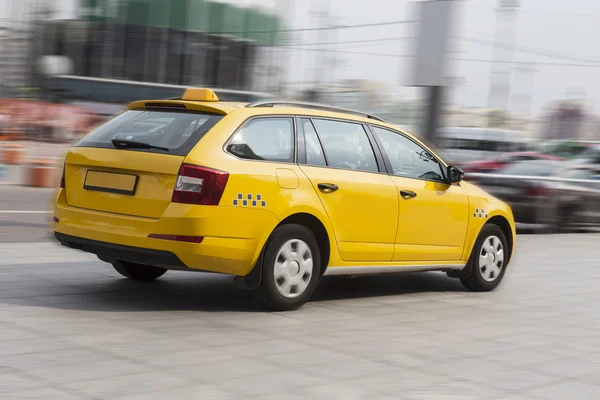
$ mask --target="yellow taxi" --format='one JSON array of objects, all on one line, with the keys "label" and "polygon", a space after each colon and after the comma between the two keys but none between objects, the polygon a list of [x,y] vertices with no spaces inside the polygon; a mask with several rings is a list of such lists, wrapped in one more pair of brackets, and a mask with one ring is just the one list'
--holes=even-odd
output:
[{"label": "yellow taxi", "polygon": [[181,99],[137,101],[129,105],[127,110],[88,134],[68,152],[55,206],[53,227],[56,239],[68,247],[94,253],[127,278],[144,281],[154,280],[169,270],[206,271],[232,275],[240,286],[254,291],[256,299],[272,310],[296,309],[309,300],[322,276],[370,274],[404,271],[444,271],[472,291],[489,291],[499,286],[515,248],[515,225],[510,207],[463,179],[463,171],[447,164],[420,140],[372,115],[310,103],[264,101],[247,104],[223,102],[209,89],[188,88]]}]

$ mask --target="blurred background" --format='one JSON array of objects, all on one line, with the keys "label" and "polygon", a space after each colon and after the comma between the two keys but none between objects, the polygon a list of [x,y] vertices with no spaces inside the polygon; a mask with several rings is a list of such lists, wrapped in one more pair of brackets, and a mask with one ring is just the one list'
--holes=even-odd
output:
[{"label": "blurred background", "polygon": [[[600,45],[600,0],[579,0],[0,0],[0,397],[14,399],[422,399],[599,399],[599,235],[591,232],[600,228]],[[325,103],[375,114],[427,141],[449,162],[465,169],[465,177],[511,205],[517,221],[517,247],[503,286],[492,293],[470,293],[457,281],[437,272],[324,279],[310,303],[293,313],[267,313],[258,307],[248,292],[234,287],[229,276],[180,272],[148,285],[124,280],[93,255],[62,248],[50,234],[54,196],[67,149],[93,128],[120,112],[132,100],[180,97],[189,86],[211,87],[223,100],[250,101],[267,98],[282,98]]]},{"label": "blurred background", "polygon": [[574,7],[572,1],[443,1],[448,7],[425,9],[422,1],[378,0],[367,2],[340,0],[0,0],[0,131],[1,147],[0,182],[7,184],[52,186],[66,149],[89,130],[121,111],[128,102],[140,99],[177,97],[189,86],[213,87],[222,99],[246,101],[272,97],[319,102],[374,113],[432,143],[447,160],[464,168],[468,177],[511,204],[520,222],[553,231],[600,224],[600,86],[592,84],[600,67],[594,35],[600,15],[600,4],[582,0]]}]

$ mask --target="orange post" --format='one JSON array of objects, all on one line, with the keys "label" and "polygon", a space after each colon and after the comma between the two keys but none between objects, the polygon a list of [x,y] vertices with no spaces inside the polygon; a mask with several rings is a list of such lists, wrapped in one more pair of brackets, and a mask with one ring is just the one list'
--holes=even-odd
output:
[{"label": "orange post", "polygon": [[13,144],[5,144],[2,151],[4,165],[5,164],[10,165],[15,165],[22,164],[25,159],[25,147],[21,145]]},{"label": "orange post", "polygon": [[39,159],[37,160],[33,160],[30,166],[29,173],[29,179],[28,186],[37,187],[55,187],[59,184],[57,171],[58,169],[51,160],[43,160]]}]

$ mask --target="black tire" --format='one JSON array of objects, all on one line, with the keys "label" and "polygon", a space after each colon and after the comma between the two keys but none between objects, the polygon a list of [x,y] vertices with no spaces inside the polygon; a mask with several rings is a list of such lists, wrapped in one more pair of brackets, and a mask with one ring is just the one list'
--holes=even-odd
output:
[{"label": "black tire", "polygon": [[[507,245],[507,241],[504,233],[500,227],[494,224],[487,224],[482,229],[477,239],[468,262],[470,263],[471,271],[471,276],[460,280],[463,286],[471,291],[482,292],[491,291],[499,286],[505,274],[509,259],[509,254],[510,250]],[[483,246],[489,238],[498,238],[502,246],[503,258],[502,264],[500,268],[500,272],[495,275],[491,272],[492,276],[487,279],[484,276],[485,266],[483,272],[480,266],[480,256],[487,253]],[[496,255],[491,256],[496,260]]]},{"label": "black tire", "polygon": [[[261,265],[256,266],[262,268],[262,278],[259,287],[253,291],[254,297],[260,304],[269,309],[275,311],[285,311],[297,309],[309,301],[317,287],[320,277],[321,267],[320,250],[314,235],[312,231],[304,226],[296,224],[286,224],[275,229],[266,243],[261,259]],[[307,245],[310,252],[310,257],[312,260],[312,271],[306,282],[308,286],[299,294],[289,294],[297,296],[292,298],[283,295],[278,288],[279,282],[275,277],[276,262],[282,247],[290,242],[295,242],[299,243],[300,241]]]},{"label": "black tire", "polygon": [[167,270],[163,268],[151,266],[144,265],[135,263],[123,261],[116,261],[112,263],[114,268],[118,273],[127,278],[138,281],[152,281],[156,279],[165,274]]}]

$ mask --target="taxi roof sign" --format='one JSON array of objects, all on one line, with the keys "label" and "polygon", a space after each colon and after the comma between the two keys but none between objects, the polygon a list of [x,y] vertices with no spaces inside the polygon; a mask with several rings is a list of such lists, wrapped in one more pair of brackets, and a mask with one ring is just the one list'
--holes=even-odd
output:
[{"label": "taxi roof sign", "polygon": [[216,102],[220,101],[218,97],[213,90],[209,89],[201,88],[188,88],[183,95],[182,100],[189,101],[197,101]]}]

